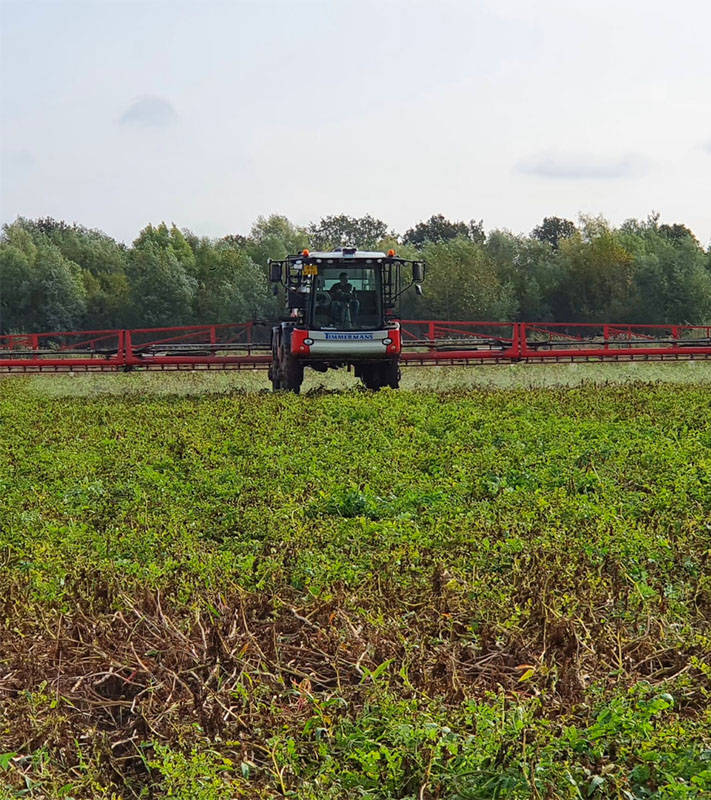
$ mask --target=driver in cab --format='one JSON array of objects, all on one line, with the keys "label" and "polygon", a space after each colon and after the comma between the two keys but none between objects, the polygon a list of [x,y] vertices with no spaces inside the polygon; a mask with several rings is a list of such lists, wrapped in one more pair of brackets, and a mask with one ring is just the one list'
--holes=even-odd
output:
[{"label": "driver in cab", "polygon": [[356,318],[359,307],[359,301],[357,300],[355,287],[348,282],[348,275],[345,271],[339,274],[339,281],[332,286],[328,291],[331,298],[331,307],[334,320],[338,323],[351,323]]}]

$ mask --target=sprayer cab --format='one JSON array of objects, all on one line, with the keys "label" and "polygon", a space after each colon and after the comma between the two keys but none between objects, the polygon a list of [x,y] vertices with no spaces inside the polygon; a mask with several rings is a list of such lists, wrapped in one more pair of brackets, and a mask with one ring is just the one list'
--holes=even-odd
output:
[{"label": "sprayer cab", "polygon": [[272,329],[272,361],[270,376],[275,389],[300,390],[305,365],[322,372],[330,368],[352,367],[368,388],[380,388],[386,385],[396,388],[399,382],[399,359],[401,350],[398,300],[405,291],[413,286],[420,293],[425,274],[425,262],[399,258],[394,252],[359,251],[355,248],[344,248],[329,252],[303,252],[282,260],[269,262],[270,277],[278,293],[279,284],[284,288],[286,305],[289,310],[289,319]]}]

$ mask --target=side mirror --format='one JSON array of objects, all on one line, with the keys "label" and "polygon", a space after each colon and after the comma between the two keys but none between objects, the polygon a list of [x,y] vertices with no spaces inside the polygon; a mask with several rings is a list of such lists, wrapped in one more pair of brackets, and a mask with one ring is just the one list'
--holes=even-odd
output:
[{"label": "side mirror", "polygon": [[282,262],[275,262],[269,261],[270,279],[271,282],[278,283],[282,281]]},{"label": "side mirror", "polygon": [[423,290],[421,285],[417,284],[415,284],[415,291],[416,295],[421,296],[423,295]]},{"label": "side mirror", "polygon": [[424,262],[418,261],[414,261],[412,264],[412,269],[413,281],[417,284],[421,283],[424,279],[425,275]]}]

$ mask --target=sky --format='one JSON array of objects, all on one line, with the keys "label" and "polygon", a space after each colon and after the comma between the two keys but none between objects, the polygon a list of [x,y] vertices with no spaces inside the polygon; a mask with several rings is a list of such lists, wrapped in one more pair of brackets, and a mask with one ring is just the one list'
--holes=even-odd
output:
[{"label": "sky", "polygon": [[0,219],[6,223],[18,216],[50,216],[101,230],[129,243],[147,223],[172,222],[207,237],[247,232],[258,215],[282,214],[301,225],[331,214],[374,215],[400,233],[436,212],[457,220],[483,219],[485,228],[527,233],[546,216],[603,215],[614,224],[658,212],[663,222],[688,224],[705,246],[711,243],[711,8],[706,0],[283,0],[140,0],[0,0]]}]

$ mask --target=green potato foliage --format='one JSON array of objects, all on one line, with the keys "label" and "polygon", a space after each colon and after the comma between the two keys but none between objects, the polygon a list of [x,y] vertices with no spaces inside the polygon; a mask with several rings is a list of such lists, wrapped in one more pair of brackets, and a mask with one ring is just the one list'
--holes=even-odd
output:
[{"label": "green potato foliage", "polygon": [[702,799],[711,793],[711,577],[711,398],[708,385],[634,383],[550,388],[380,392],[313,390],[301,396],[240,391],[217,375],[213,389],[196,377],[114,376],[102,379],[6,380],[0,391],[0,797],[225,798],[508,798]]}]

